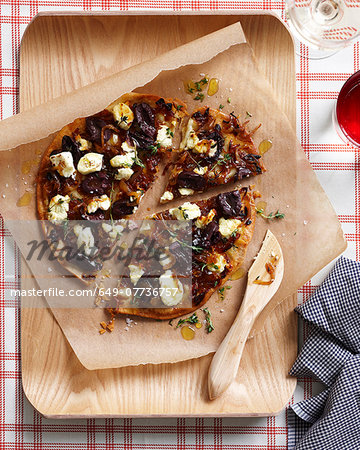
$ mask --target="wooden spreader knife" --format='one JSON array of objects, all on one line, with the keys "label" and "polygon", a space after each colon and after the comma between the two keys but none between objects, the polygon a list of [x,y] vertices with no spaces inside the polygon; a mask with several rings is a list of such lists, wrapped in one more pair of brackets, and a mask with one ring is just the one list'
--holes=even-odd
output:
[{"label": "wooden spreader knife", "polygon": [[212,401],[219,396],[228,388],[235,378],[237,373],[245,344],[256,319],[260,313],[269,302],[279,288],[283,277],[284,269],[284,261],[281,248],[275,236],[268,230],[260,250],[248,273],[248,277],[246,291],[239,311],[230,329],[213,357],[209,370],[208,377],[208,386],[209,396]]}]

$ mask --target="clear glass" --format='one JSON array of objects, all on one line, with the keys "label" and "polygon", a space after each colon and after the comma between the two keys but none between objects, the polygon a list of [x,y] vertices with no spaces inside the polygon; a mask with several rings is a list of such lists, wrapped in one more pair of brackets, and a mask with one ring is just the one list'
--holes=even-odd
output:
[{"label": "clear glass", "polygon": [[343,141],[347,143],[349,142],[359,148],[360,148],[360,70],[351,76],[344,84],[340,92],[335,106],[333,112],[333,122],[336,130]]},{"label": "clear glass", "polygon": [[314,58],[320,58],[328,56],[350,44],[360,36],[360,0],[286,0],[286,17],[289,28],[296,38],[314,50],[311,53]]}]

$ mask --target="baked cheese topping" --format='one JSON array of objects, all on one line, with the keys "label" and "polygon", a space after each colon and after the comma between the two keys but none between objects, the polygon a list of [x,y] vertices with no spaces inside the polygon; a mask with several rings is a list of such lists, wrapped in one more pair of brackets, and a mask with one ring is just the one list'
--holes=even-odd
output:
[{"label": "baked cheese topping", "polygon": [[90,149],[92,145],[91,142],[90,142],[83,138],[80,137],[82,136],[77,136],[76,139],[76,141],[79,145],[79,150],[81,151],[85,151]]},{"label": "baked cheese topping", "polygon": [[110,161],[111,166],[115,168],[120,167],[130,167],[134,164],[136,157],[136,155],[134,151],[130,152],[129,152],[124,155],[117,155],[113,157]]},{"label": "baked cheese topping", "polygon": [[163,254],[160,254],[159,262],[162,267],[164,267],[168,265],[171,265],[173,262],[172,258],[168,255],[165,253],[161,253]]},{"label": "baked cheese topping", "polygon": [[180,149],[189,148],[195,145],[196,138],[198,142],[198,139],[195,132],[193,128],[194,120],[190,118],[187,124],[187,125],[183,139],[180,145]]},{"label": "baked cheese topping", "polygon": [[172,146],[172,141],[173,133],[170,128],[166,125],[161,125],[158,131],[156,140],[158,144],[163,147],[167,148]]},{"label": "baked cheese topping", "polygon": [[123,226],[119,224],[115,225],[116,224],[112,225],[107,223],[103,223],[102,226],[103,230],[107,233],[108,233],[110,238],[114,240],[119,236],[121,236],[122,232],[123,232],[124,228]]},{"label": "baked cheese topping", "polygon": [[195,152],[201,154],[207,154],[211,157],[214,156],[217,150],[217,146],[216,141],[203,139],[204,140],[198,141],[198,143],[191,149]]},{"label": "baked cheese topping", "polygon": [[203,175],[208,171],[208,167],[198,167],[194,169],[194,171],[196,174]]},{"label": "baked cheese topping", "polygon": [[170,191],[165,191],[163,195],[162,195],[160,199],[160,203],[165,203],[165,202],[173,200],[174,196],[173,195]]},{"label": "baked cheese topping", "polygon": [[119,168],[117,173],[114,178],[117,180],[123,180],[121,179],[127,180],[133,175],[134,171],[130,167],[126,167],[124,168]]},{"label": "baked cheese topping", "polygon": [[52,164],[56,169],[60,175],[65,177],[68,178],[73,175],[74,171],[75,173],[75,168],[73,162],[73,157],[71,153],[72,152],[67,152],[63,152],[50,156],[50,160]]},{"label": "baked cheese topping", "polygon": [[68,195],[64,196],[60,195],[55,195],[50,201],[48,209],[48,220],[54,223],[61,222],[67,219],[67,213],[69,210],[70,197]]},{"label": "baked cheese topping", "polygon": [[186,130],[184,138],[181,144],[181,148],[184,148],[200,154],[207,154],[211,157],[214,156],[217,150],[217,143],[213,140],[206,140],[208,139],[199,140],[198,136],[193,128],[194,121],[193,119],[189,119]]},{"label": "baked cheese topping", "polygon": [[99,198],[95,198],[87,205],[87,209],[88,213],[95,213],[99,208],[105,211],[109,209],[111,205],[110,198],[105,194]]},{"label": "baked cheese topping", "polygon": [[207,225],[212,221],[216,214],[216,213],[215,209],[211,209],[207,215],[206,216],[202,216],[196,220],[195,225],[199,228],[203,228]]},{"label": "baked cheese topping", "polygon": [[172,307],[180,303],[183,297],[184,290],[181,282],[176,278],[172,276],[171,270],[167,270],[159,277],[160,287],[163,288],[160,292],[161,299],[164,304],[169,307]]},{"label": "baked cheese topping", "polygon": [[220,273],[224,271],[226,267],[226,260],[224,256],[220,254],[216,253],[215,253],[211,255],[210,255],[207,261],[207,268],[209,271],[216,272]]},{"label": "baked cheese topping", "polygon": [[176,208],[173,208],[169,210],[170,214],[178,220],[191,220],[201,216],[201,212],[199,206],[195,204],[189,202],[185,202],[184,204]]},{"label": "baked cheese topping", "polygon": [[121,146],[121,147],[125,153],[126,152],[134,153],[136,148],[135,146],[133,147],[129,145],[126,141],[124,141]]},{"label": "baked cheese topping", "polygon": [[186,196],[191,195],[195,192],[194,191],[193,189],[185,188],[178,188],[179,192],[182,196]]},{"label": "baked cheese topping", "polygon": [[219,230],[222,236],[226,238],[230,237],[232,233],[238,229],[242,222],[240,220],[236,219],[230,219],[220,218],[219,223]]},{"label": "baked cheese topping", "polygon": [[79,161],[77,167],[77,169],[81,174],[86,175],[93,172],[100,171],[102,167],[103,155],[98,153],[93,153],[92,152],[85,154]]},{"label": "baked cheese topping", "polygon": [[117,122],[120,128],[125,129],[123,130],[128,130],[132,124],[134,119],[134,115],[130,107],[124,103],[119,103],[115,104],[112,108],[112,111],[114,118]]},{"label": "baked cheese topping", "polygon": [[144,273],[144,270],[139,266],[133,265],[129,265],[130,275],[130,279],[133,285],[136,285],[139,280]]},{"label": "baked cheese topping", "polygon": [[83,249],[86,255],[90,255],[91,254],[91,250],[94,246],[95,243],[93,234],[90,227],[82,227],[82,226],[78,224],[76,225],[75,225],[73,230],[74,232],[77,237],[77,244],[78,248]]}]

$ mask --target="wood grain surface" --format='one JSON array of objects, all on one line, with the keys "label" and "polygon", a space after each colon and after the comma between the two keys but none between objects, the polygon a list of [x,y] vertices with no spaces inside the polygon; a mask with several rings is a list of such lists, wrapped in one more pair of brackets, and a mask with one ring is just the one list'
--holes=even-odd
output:
[{"label": "wood grain surface", "polygon": [[[295,294],[276,308],[267,319],[261,332],[247,342],[243,355],[242,363],[235,381],[224,395],[215,401],[209,401],[207,390],[207,374],[212,355],[175,364],[149,365],[110,370],[88,371],[78,361],[49,309],[23,309],[21,315],[22,378],[24,391],[29,400],[40,413],[51,418],[79,417],[162,416],[243,416],[276,414],[284,407],[295,389],[296,380],[286,375],[297,354],[297,322],[293,309],[297,303]],[[246,16],[212,15],[208,16],[168,15],[163,16],[131,15],[73,15],[41,14],[35,18],[24,34],[20,55],[20,109],[24,110],[154,56],[240,20],[257,59],[259,68],[271,82],[281,105],[295,127],[295,81],[294,50],[291,37],[278,19],[266,15]],[[35,285],[23,260],[21,273],[28,276],[22,283],[27,288]]]},{"label": "wood grain surface", "polygon": [[[258,316],[268,303],[277,291],[283,279],[284,271],[284,259],[281,247],[276,238],[268,229],[267,233],[256,258],[248,272],[247,285],[238,313],[225,337],[218,348],[211,362],[208,374],[208,390],[210,399],[215,399],[224,393],[235,379],[240,365],[242,364],[241,358],[250,333]],[[276,272],[275,278],[270,283],[265,284],[269,278],[269,274],[267,268],[269,263],[274,265]],[[272,261],[272,255],[277,258]]]}]

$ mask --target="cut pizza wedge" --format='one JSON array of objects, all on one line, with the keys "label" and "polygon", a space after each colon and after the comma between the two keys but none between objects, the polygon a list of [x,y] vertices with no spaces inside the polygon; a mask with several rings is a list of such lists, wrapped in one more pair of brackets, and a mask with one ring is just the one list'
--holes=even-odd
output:
[{"label": "cut pizza wedge", "polygon": [[[128,314],[157,319],[170,319],[189,313],[204,305],[214,292],[221,287],[242,264],[254,231],[256,213],[253,192],[248,188],[242,188],[227,193],[223,193],[208,199],[194,203],[186,202],[182,205],[154,215],[151,219],[162,222],[161,232],[168,244],[162,246],[162,259],[157,262],[135,261],[129,265],[119,284],[119,292],[130,292],[129,296],[119,297],[117,307],[109,309],[110,314]],[[191,245],[180,234],[175,234],[167,224],[175,221],[190,222]],[[183,279],[188,275],[191,280],[190,305],[186,296],[186,289],[183,285]],[[140,296],[133,295],[135,290],[143,289],[144,295]],[[154,267],[157,263],[159,276],[154,276]],[[173,293],[166,292],[165,287],[175,288]],[[191,260],[187,259],[189,246],[191,250]],[[156,241],[161,243],[160,236],[156,236]],[[147,287],[149,295],[145,294]]]},{"label": "cut pizza wedge", "polygon": [[[130,216],[135,212],[141,199],[156,178],[159,164],[173,148],[173,136],[181,120],[186,114],[186,106],[182,102],[153,95],[131,93],[124,95],[98,114],[89,117],[77,119],[62,129],[42,156],[37,181],[37,206],[39,218],[47,223],[46,236],[52,235],[52,241],[65,241],[66,237],[81,242],[85,240],[64,231],[64,223],[69,220],[116,220]],[[87,241],[93,242],[88,227],[84,225]],[[94,271],[98,270],[101,261],[92,264]],[[78,234],[84,235],[84,231],[78,228]]]},{"label": "cut pizza wedge", "polygon": [[203,192],[214,186],[235,182],[249,176],[263,173],[265,168],[261,160],[261,156],[255,146],[250,133],[245,128],[234,114],[225,114],[220,111],[206,107],[201,107],[192,114],[183,132],[183,137],[180,147],[182,154],[175,164],[169,179],[166,190],[159,201],[163,204],[175,198],[188,196],[198,192]]}]

